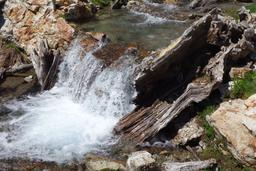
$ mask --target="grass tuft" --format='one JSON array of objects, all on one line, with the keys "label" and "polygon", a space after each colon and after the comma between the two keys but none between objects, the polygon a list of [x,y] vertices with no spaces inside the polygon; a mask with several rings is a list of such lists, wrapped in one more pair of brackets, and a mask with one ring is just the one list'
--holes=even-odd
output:
[{"label": "grass tuft", "polygon": [[254,4],[247,5],[246,8],[246,9],[250,10],[251,13],[256,13],[256,3],[252,3]]},{"label": "grass tuft", "polygon": [[214,130],[209,124],[206,119],[206,116],[209,115],[215,111],[217,107],[212,105],[213,106],[207,106],[203,111],[199,112],[198,111],[198,115],[201,121],[202,121],[201,125],[203,126],[205,131],[205,136],[206,134],[207,138],[212,139],[215,137],[215,133]]},{"label": "grass tuft", "polygon": [[230,95],[230,96],[232,99],[237,98],[243,98],[243,99],[247,98],[256,93],[256,72],[254,72],[252,71],[245,74],[244,77],[240,78],[234,78],[233,80],[234,84],[231,90]]},{"label": "grass tuft", "polygon": [[110,4],[112,0],[91,0],[92,3],[96,5],[102,6],[106,6]]}]

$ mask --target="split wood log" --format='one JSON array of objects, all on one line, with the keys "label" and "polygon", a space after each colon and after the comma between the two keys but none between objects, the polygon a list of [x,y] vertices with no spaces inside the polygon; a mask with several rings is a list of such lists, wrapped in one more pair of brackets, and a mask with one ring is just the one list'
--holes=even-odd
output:
[{"label": "split wood log", "polygon": [[6,69],[5,68],[0,68],[0,82],[3,78],[4,80],[4,76]]},{"label": "split wood log", "polygon": [[49,47],[48,43],[46,39],[40,39],[37,43],[37,45],[35,49],[33,49],[33,51],[30,57],[34,67],[35,71],[37,75],[38,80],[41,86],[42,85],[43,85],[45,78],[46,78],[52,63],[52,61],[54,58],[53,52],[52,51]]},{"label": "split wood log", "polygon": [[135,84],[138,94],[135,100],[136,104],[140,104],[144,101],[151,98],[150,96],[155,93],[158,89],[160,82],[164,82],[172,77],[177,77],[178,72],[174,69],[178,67],[180,68],[177,70],[184,70],[184,68],[191,67],[198,57],[198,56],[192,54],[196,54],[207,48],[208,44],[207,43],[207,34],[211,24],[212,20],[217,17],[218,12],[217,8],[205,16],[200,19],[184,32],[183,35],[174,42],[160,53],[159,56],[155,57],[144,66],[142,64],[142,71],[136,80]]},{"label": "split wood log", "polygon": [[53,87],[56,81],[57,75],[58,67],[60,63],[60,57],[61,59],[60,53],[61,52],[57,51],[54,56],[54,58],[51,66],[46,77],[42,86],[42,90],[48,90]]},{"label": "split wood log", "polygon": [[35,71],[37,75],[38,80],[42,88],[40,89],[45,90],[50,89],[54,84],[56,79],[56,75],[58,68],[58,67],[60,60],[60,52],[58,51],[57,50],[55,54],[52,48],[51,50],[46,39],[42,39],[40,40],[39,40],[36,48],[32,50],[34,51],[33,52],[31,56],[31,60],[33,64]]},{"label": "split wood log", "polygon": [[162,129],[166,126],[185,109],[194,103],[198,103],[202,101],[208,97],[212,91],[217,89],[222,81],[224,76],[230,68],[230,64],[240,59],[247,57],[251,52],[255,51],[255,32],[253,29],[245,30],[243,37],[237,44],[232,44],[229,46],[224,48],[213,57],[209,61],[203,71],[205,75],[204,77],[209,78],[202,82],[203,78],[198,78],[188,85],[186,89],[177,100],[172,103],[169,103],[165,101],[156,101],[151,107],[142,108],[139,110],[131,113],[122,118],[118,123],[115,128],[116,133],[121,134],[121,140],[134,142],[141,143],[151,138],[155,135]]},{"label": "split wood log", "polygon": [[7,70],[6,72],[7,74],[11,74],[25,70],[33,68],[33,64],[23,64],[16,67],[13,67]]},{"label": "split wood log", "polygon": [[174,161],[165,162],[163,163],[162,168],[163,171],[197,171],[203,169],[211,168],[212,167],[216,164],[216,160],[214,159],[208,159],[210,160],[200,161],[195,161],[180,163],[182,162],[172,162]]}]

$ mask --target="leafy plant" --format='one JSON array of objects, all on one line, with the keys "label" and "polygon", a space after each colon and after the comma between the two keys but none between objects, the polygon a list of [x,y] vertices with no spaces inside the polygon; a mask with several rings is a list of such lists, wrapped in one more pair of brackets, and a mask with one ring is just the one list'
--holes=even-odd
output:
[{"label": "leafy plant", "polygon": [[233,98],[247,98],[252,95],[256,93],[256,72],[249,72],[245,74],[244,77],[240,78],[234,78],[233,80],[234,84],[231,90],[230,97]]}]

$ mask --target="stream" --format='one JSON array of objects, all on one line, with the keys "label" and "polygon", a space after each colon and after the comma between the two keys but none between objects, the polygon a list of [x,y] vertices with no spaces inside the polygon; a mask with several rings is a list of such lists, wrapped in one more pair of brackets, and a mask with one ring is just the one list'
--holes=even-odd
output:
[{"label": "stream", "polygon": [[[94,51],[105,45],[100,44],[90,52],[83,56],[80,55],[83,50],[78,40],[75,40],[69,49],[59,69],[58,80],[56,84],[51,90],[40,93],[34,96],[28,96],[18,100],[14,100],[2,105],[2,111],[6,111],[0,117],[0,159],[13,158],[22,158],[35,159],[47,161],[53,161],[61,163],[75,159],[78,160],[83,159],[84,154],[91,151],[100,150],[104,147],[114,144],[119,138],[112,136],[112,129],[121,117],[135,109],[135,105],[132,102],[132,98],[137,94],[133,85],[136,56],[124,55],[107,68],[103,67],[104,63],[92,55]],[[111,41],[117,43],[136,43],[141,44],[149,50],[155,50],[167,46],[172,40],[176,38],[188,27],[188,23],[181,21],[170,20],[132,11],[121,10],[111,12],[105,11],[100,14],[97,19],[80,25],[84,30],[89,31],[103,32],[107,34]]]}]

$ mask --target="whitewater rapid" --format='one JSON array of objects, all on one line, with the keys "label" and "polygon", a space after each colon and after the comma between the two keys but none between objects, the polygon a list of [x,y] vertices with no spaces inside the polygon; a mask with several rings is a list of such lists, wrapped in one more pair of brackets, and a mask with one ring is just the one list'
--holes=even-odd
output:
[{"label": "whitewater rapid", "polygon": [[38,159],[46,161],[51,161],[62,162],[74,159],[82,159],[85,153],[113,144],[116,140],[112,135],[112,129],[119,119],[125,114],[132,111],[135,107],[131,102],[135,92],[132,82],[135,65],[133,56],[125,55],[109,67],[105,68],[103,62],[92,55],[93,51],[84,55],[82,48],[79,43],[79,41],[75,41],[60,66],[59,79],[55,86],[50,90],[34,96],[29,96],[22,100],[12,101],[5,105],[10,111],[5,120],[0,122],[0,158],[11,158],[15,157],[22,158]]}]

